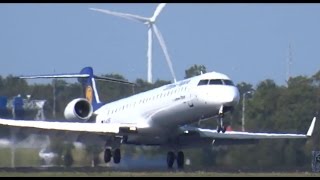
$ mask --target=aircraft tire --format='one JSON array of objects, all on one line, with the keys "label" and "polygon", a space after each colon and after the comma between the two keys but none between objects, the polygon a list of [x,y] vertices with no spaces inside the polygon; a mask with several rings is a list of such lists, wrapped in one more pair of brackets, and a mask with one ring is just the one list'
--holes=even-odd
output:
[{"label": "aircraft tire", "polygon": [[221,128],[222,130],[221,129],[222,133],[225,133],[226,129],[225,125],[224,127]]},{"label": "aircraft tire", "polygon": [[167,165],[169,169],[170,167],[170,170],[173,166],[175,159],[175,154],[171,151],[170,150],[167,154]]},{"label": "aircraft tire", "polygon": [[104,154],[104,159],[105,163],[106,163],[110,162],[111,158],[111,150],[108,148],[106,148]]},{"label": "aircraft tire", "polygon": [[113,160],[115,164],[116,164],[120,163],[121,157],[121,153],[119,148],[118,148],[114,150],[113,155]]},{"label": "aircraft tire", "polygon": [[180,150],[177,154],[177,163],[178,169],[183,169],[184,167],[184,153],[181,151]]}]

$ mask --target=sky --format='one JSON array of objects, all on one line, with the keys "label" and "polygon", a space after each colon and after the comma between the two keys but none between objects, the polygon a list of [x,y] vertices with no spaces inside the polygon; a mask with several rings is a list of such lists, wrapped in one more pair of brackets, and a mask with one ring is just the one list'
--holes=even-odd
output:
[{"label": "sky", "polygon": [[[320,4],[302,3],[294,4],[264,3],[198,3],[182,4],[168,3],[158,17],[156,23],[164,38],[172,61],[177,80],[184,80],[185,70],[196,64],[205,66],[208,71],[216,71],[226,74],[236,83],[244,82],[255,85],[266,79],[271,79],[280,85],[285,84],[287,69],[287,60],[289,56],[289,44],[291,44],[291,55],[290,76],[297,76],[301,75],[310,77],[320,70]],[[147,80],[147,25],[89,10],[89,8],[98,8],[150,17],[153,13],[158,4],[152,3],[55,3],[0,3],[0,76],[12,75],[16,76],[54,73],[79,72],[84,66],[92,66],[96,75],[111,74],[120,74],[130,81],[135,81],[138,77]],[[173,81],[172,77],[157,39],[153,38],[153,81],[158,79]]]}]

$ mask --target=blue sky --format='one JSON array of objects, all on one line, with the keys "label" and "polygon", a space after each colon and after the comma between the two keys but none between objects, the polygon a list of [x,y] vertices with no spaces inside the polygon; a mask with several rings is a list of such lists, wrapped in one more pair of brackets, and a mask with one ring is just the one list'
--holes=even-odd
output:
[{"label": "blue sky", "polygon": [[[286,76],[286,60],[288,56],[288,49],[290,42],[292,46],[292,55],[291,76],[303,75],[310,76],[320,70],[320,4],[261,4],[249,4],[243,3],[237,4],[223,3],[179,4],[169,3],[159,16],[156,23],[166,42],[178,81],[185,76],[185,70],[194,64],[204,64],[208,71],[217,71],[227,74],[235,83],[246,82],[254,85],[267,78],[272,79],[279,84],[284,84]],[[132,82],[138,78],[147,79],[147,29],[145,25],[89,10],[90,7],[106,9],[151,17],[157,5],[150,2],[146,4],[138,3],[129,4],[119,3],[104,3],[60,4],[56,3],[5,4],[1,3],[0,11],[0,75],[5,76],[10,74],[15,75],[46,74],[50,73],[79,72],[83,66],[92,66],[97,75],[115,73],[120,74]],[[172,80],[165,58],[156,39],[154,37],[153,60],[153,79]]]}]

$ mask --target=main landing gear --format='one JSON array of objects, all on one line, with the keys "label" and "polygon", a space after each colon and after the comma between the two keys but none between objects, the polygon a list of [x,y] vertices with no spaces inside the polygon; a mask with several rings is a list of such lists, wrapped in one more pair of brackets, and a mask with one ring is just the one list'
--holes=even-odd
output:
[{"label": "main landing gear", "polygon": [[119,147],[120,147],[121,142],[121,138],[111,138],[106,141],[106,142],[104,154],[104,162],[107,163],[111,161],[111,158],[113,158],[113,162],[116,164],[120,163],[121,159],[121,152]]},{"label": "main landing gear", "polygon": [[218,133],[221,131],[223,134],[226,130],[226,128],[223,124],[223,116],[224,118],[223,106],[221,106],[219,110],[219,112],[217,122],[218,123],[217,130]]},{"label": "main landing gear", "polygon": [[175,154],[174,152],[170,151],[167,154],[167,165],[169,169],[170,167],[170,170],[173,166],[175,160],[176,160],[178,169],[183,169],[184,165],[184,153],[181,151],[180,151]]},{"label": "main landing gear", "polygon": [[111,157],[113,157],[113,162],[116,164],[120,163],[121,159],[121,153],[120,148],[110,149],[112,148],[106,148],[104,154],[104,159],[105,163],[107,163],[111,161]]}]

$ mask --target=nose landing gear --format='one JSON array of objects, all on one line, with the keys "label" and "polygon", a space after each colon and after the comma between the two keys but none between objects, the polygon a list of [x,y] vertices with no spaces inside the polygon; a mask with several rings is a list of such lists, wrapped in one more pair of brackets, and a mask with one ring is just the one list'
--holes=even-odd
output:
[{"label": "nose landing gear", "polygon": [[226,130],[226,128],[223,124],[224,113],[223,110],[223,106],[221,106],[219,110],[219,112],[217,122],[218,126],[217,127],[217,132],[220,133],[220,130],[223,134]]}]

